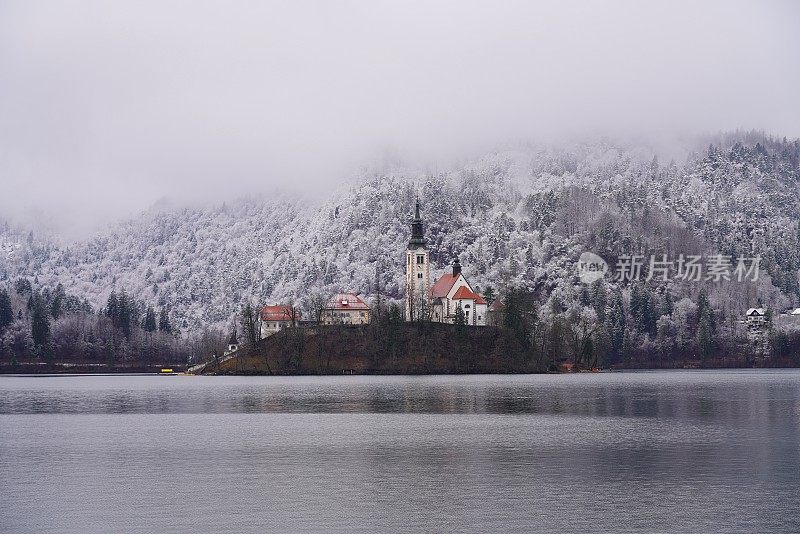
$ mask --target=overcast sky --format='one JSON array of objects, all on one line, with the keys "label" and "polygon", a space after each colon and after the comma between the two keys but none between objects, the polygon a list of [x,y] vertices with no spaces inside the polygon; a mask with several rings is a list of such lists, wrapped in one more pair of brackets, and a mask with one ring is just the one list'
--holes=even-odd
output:
[{"label": "overcast sky", "polygon": [[223,199],[276,186],[328,190],[356,167],[387,151],[426,161],[484,150],[513,139],[545,139],[556,135],[593,132],[663,134],[755,127],[781,136],[800,137],[800,1],[716,2],[498,2],[303,2],[32,1],[0,2],[0,214],[20,220],[50,220],[77,234],[147,207],[164,196],[178,200]]}]

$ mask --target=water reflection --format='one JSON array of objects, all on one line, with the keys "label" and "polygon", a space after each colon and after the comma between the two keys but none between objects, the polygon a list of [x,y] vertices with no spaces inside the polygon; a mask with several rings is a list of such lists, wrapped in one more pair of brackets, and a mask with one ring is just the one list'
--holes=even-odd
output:
[{"label": "water reflection", "polygon": [[743,371],[729,372],[630,373],[562,376],[240,378],[234,377],[0,377],[0,532],[138,532],[142,531],[207,532],[524,532],[642,532],[800,532],[798,472],[800,470],[800,372]]},{"label": "water reflection", "polygon": [[677,372],[673,373],[625,373],[561,376],[415,377],[186,377],[112,376],[71,378],[57,377],[0,377],[0,414],[95,413],[183,414],[196,413],[379,413],[480,414],[552,414],[603,417],[640,417],[713,419],[782,418],[797,419],[799,373],[792,372],[776,373],[761,372]]}]

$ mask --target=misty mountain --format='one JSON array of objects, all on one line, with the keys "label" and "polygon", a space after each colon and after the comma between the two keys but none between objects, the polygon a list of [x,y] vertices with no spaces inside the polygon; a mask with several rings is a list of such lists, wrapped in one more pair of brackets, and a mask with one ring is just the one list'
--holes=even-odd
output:
[{"label": "misty mountain", "polygon": [[[532,146],[494,153],[435,174],[401,168],[363,171],[349,186],[322,202],[285,194],[220,202],[212,207],[153,209],[85,240],[67,245],[7,223],[0,225],[0,284],[24,276],[47,288],[62,283],[66,291],[102,308],[112,289],[123,290],[141,302],[168,309],[183,329],[229,322],[242,303],[294,302],[303,305],[311,294],[347,290],[369,295],[379,292],[396,299],[402,297],[403,264],[413,203],[418,195],[437,277],[458,255],[466,275],[480,292],[490,285],[500,290],[513,284],[533,289],[545,299],[561,294],[566,300],[576,295],[580,285],[575,276],[575,262],[582,251],[595,251],[612,264],[623,254],[719,253],[762,257],[765,274],[756,286],[730,297],[731,290],[718,287],[717,295],[728,294],[726,306],[743,306],[757,298],[781,307],[798,301],[800,268],[800,142],[774,139],[756,132],[718,135],[707,145],[695,146],[684,162],[661,162],[651,149],[605,141],[556,148]],[[697,290],[676,285],[676,295]]]}]

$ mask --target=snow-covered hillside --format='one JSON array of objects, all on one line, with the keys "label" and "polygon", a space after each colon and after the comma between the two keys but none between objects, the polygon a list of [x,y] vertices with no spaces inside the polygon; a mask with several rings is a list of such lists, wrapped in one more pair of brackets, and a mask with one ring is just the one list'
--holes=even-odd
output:
[{"label": "snow-covered hillside", "polygon": [[101,308],[112,289],[124,289],[138,300],[167,308],[187,328],[227,322],[243,302],[302,302],[315,292],[329,293],[344,290],[369,294],[380,291],[398,299],[402,293],[404,248],[410,235],[408,225],[415,197],[420,197],[433,262],[442,270],[458,255],[470,280],[480,288],[516,283],[547,291],[572,282],[574,260],[587,246],[616,255],[630,248],[660,250],[680,242],[730,253],[760,251],[769,256],[770,267],[787,295],[797,288],[799,195],[797,161],[798,143],[772,141],[761,136],[757,145],[745,139],[721,139],[718,147],[697,154],[684,163],[660,164],[651,151],[604,143],[582,144],[567,149],[531,148],[495,153],[435,175],[409,170],[365,172],[344,189],[323,202],[287,195],[221,202],[214,207],[151,210],[82,242],[59,247],[42,237],[5,226],[0,227],[0,281],[34,276],[43,287],[62,283],[68,293],[87,298],[93,306]]}]

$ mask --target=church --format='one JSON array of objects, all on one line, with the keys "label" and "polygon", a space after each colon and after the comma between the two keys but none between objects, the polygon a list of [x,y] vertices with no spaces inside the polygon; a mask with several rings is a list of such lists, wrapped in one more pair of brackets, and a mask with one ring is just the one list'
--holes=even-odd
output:
[{"label": "church", "polygon": [[417,199],[414,217],[411,224],[411,238],[406,250],[406,283],[405,316],[407,321],[429,319],[434,322],[455,323],[458,307],[463,312],[465,323],[469,325],[486,326],[487,302],[474,291],[462,272],[459,259],[455,257],[451,272],[445,272],[432,286],[430,260],[421,217],[419,201]]}]

